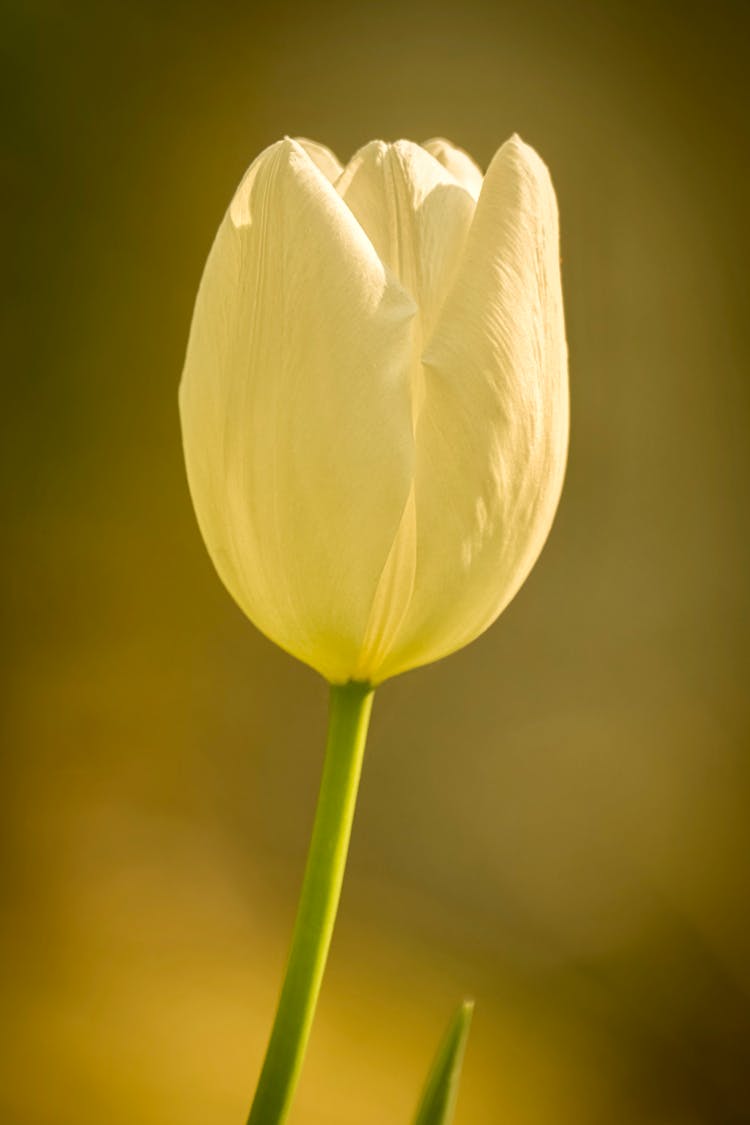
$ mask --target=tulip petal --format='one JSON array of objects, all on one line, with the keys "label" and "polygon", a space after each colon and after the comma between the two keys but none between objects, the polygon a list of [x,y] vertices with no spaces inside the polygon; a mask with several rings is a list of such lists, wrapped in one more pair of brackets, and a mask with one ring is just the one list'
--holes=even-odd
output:
[{"label": "tulip petal", "polygon": [[443,138],[433,138],[422,143],[422,147],[446,168],[452,174],[456,181],[466,188],[476,200],[479,196],[483,180],[483,175],[480,169],[468,153]]},{"label": "tulip petal", "polygon": [[199,288],[180,391],[183,438],[191,494],[206,545],[223,582],[248,616],[271,639],[336,683],[348,680],[359,661],[378,587],[412,488],[414,460],[410,375],[414,302],[381,263],[358,223],[316,164],[296,142],[287,139],[266,150],[248,171],[217,234]]},{"label": "tulip petal", "polygon": [[330,183],[335,183],[344,168],[334,153],[327,147],[317,142],[305,138],[297,137],[296,141],[306,152]]},{"label": "tulip petal", "polygon": [[392,650],[376,674],[378,680],[449,654],[475,638],[495,620],[526,578],[548,535],[562,488],[568,441],[567,360],[560,281],[557,204],[548,171],[536,153],[515,136],[501,148],[488,169],[456,278],[424,353],[425,395],[417,432],[416,501],[417,566],[412,600]]},{"label": "tulip petal", "polygon": [[398,141],[392,144],[375,140],[358,151],[346,167],[336,185],[337,190],[367,234],[382,261],[412,295],[420,310],[419,323],[422,335],[415,343],[419,353],[453,279],[474,213],[475,201],[462,185],[435,159],[420,146],[408,141]]}]

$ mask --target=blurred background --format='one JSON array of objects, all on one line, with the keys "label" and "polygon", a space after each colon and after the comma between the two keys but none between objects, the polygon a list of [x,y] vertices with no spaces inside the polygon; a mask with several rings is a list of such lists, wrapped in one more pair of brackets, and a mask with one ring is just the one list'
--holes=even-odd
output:
[{"label": "blurred background", "polygon": [[551,167],[560,200],[574,424],[568,478],[555,529],[532,577],[495,627],[463,653],[385,685],[378,693],[342,908],[312,1042],[292,1120],[295,1125],[406,1124],[443,1025],[464,994],[477,998],[457,1125],[736,1125],[750,1121],[750,751],[748,693],[749,269],[748,5],[628,0],[331,3],[11,2],[4,5],[5,150],[4,381],[0,450],[7,491],[3,555],[2,997],[6,1027],[0,1107],[12,1125],[229,1125],[244,1122],[275,1005],[313,813],[326,721],[325,683],[269,644],[243,619],[212,571],[191,510],[181,456],[176,394],[194,295],[218,220],[245,168],[260,149],[285,133],[319,139],[345,159],[369,138],[449,136],[484,164],[514,129],[536,147]]}]

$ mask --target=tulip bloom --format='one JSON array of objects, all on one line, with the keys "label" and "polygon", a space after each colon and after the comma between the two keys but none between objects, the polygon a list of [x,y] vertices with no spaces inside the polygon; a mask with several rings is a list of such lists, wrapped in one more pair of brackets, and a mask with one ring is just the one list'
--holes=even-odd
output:
[{"label": "tulip bloom", "polygon": [[366,144],[343,169],[331,151],[309,141],[284,139],[261,152],[242,180],[214,240],[198,293],[180,391],[181,422],[190,489],[204,540],[222,580],[244,613],[271,639],[337,685],[353,680],[372,684],[460,649],[491,625],[524,582],[548,535],[561,492],[568,440],[567,360],[561,296],[556,199],[546,166],[532,149],[515,136],[501,147],[484,176],[467,155],[444,140]]}]

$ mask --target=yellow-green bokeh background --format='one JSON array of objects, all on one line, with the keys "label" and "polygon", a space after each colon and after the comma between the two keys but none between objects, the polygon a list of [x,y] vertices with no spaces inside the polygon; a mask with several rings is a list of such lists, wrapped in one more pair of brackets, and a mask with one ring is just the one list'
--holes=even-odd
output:
[{"label": "yellow-green bokeh background", "polygon": [[181,457],[175,394],[195,289],[219,217],[250,158],[283,133],[311,135],[346,157],[366,139],[446,135],[485,162],[514,129],[548,160],[559,192],[574,421],[568,479],[556,526],[534,574],[495,628],[462,654],[383,686],[378,695],[339,924],[293,1125],[405,1125],[444,1020],[465,993],[478,998],[457,1125],[739,1125],[750,1120],[748,641],[748,24],[746,5],[611,0],[424,3],[52,3],[5,4],[6,205],[2,458],[8,498],[4,523],[3,970],[4,1039],[0,1107],[7,1125],[239,1125],[245,1114],[272,1016],[311,822],[324,734],[325,684],[256,634],[223,591],[204,552],[189,503]]}]

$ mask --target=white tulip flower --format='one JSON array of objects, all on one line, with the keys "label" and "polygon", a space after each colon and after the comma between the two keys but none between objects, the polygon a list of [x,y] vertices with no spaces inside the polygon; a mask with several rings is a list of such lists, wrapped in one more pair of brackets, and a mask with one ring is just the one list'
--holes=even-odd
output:
[{"label": "white tulip flower", "polygon": [[189,483],[201,531],[216,568],[235,601],[266,636],[335,683],[382,680],[460,649],[492,624],[525,580],[548,535],[562,487],[568,439],[567,359],[561,294],[556,200],[547,168],[532,149],[515,136],[500,148],[484,176],[465,153],[443,140],[366,144],[343,169],[329,149],[306,140],[283,139],[262,152],[247,171],[218,230],[199,288],[180,391],[181,420]]}]

